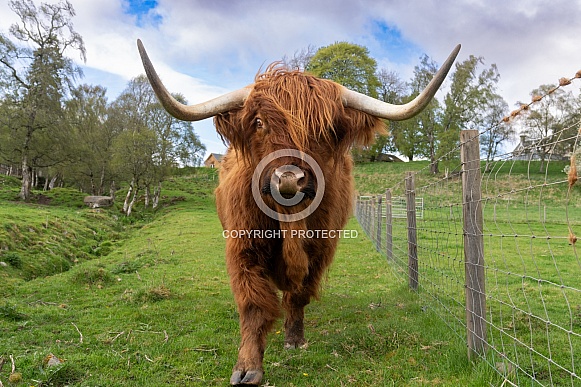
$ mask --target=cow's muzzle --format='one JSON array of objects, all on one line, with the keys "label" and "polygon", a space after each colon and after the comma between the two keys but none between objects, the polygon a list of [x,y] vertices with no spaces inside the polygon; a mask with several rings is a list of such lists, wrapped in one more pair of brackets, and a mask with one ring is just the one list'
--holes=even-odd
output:
[{"label": "cow's muzzle", "polygon": [[290,199],[300,192],[301,186],[305,180],[305,174],[299,167],[292,165],[287,165],[276,168],[276,169],[271,177],[271,190],[274,189],[280,193],[285,199]]},{"label": "cow's muzzle", "polygon": [[280,204],[286,206],[292,206],[301,202],[305,197],[313,199],[316,193],[313,185],[309,177],[309,173],[297,166],[288,164],[278,167],[271,173],[266,176],[262,187],[262,194],[269,194]]}]

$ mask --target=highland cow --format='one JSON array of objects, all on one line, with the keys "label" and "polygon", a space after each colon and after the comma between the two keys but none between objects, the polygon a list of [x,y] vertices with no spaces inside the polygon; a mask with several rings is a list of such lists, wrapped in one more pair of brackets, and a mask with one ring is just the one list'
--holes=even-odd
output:
[{"label": "highland cow", "polygon": [[268,332],[284,310],[285,348],[304,346],[304,307],[319,296],[322,278],[333,259],[340,233],[350,216],[354,194],[350,150],[353,144],[366,145],[372,143],[376,135],[386,133],[383,119],[404,120],[417,114],[429,103],[447,74],[459,50],[458,45],[428,86],[416,99],[404,105],[392,105],[350,90],[334,82],[284,68],[276,64],[270,66],[249,86],[198,105],[184,105],[175,100],[161,83],[140,41],[139,50],[150,82],[164,108],[177,119],[192,121],[213,117],[217,131],[228,146],[220,171],[220,182],[215,192],[218,215],[226,234],[226,261],[231,286],[239,313],[241,339],[238,358],[230,379],[231,384],[259,385],[263,376],[263,359]]}]

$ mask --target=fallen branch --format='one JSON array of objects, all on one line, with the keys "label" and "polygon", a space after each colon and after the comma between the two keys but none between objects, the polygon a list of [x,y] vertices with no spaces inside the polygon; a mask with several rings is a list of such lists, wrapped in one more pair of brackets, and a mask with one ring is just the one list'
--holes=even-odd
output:
[{"label": "fallen branch", "polygon": [[80,343],[83,343],[83,335],[75,323],[71,322],[71,323],[75,328],[79,334],[80,336]]},{"label": "fallen branch", "polygon": [[194,348],[193,351],[200,352],[210,352],[214,353],[219,350],[218,349],[218,348],[207,349],[201,348]]},{"label": "fallen branch", "polygon": [[119,333],[110,341],[113,342],[118,338],[126,332],[123,331]]}]

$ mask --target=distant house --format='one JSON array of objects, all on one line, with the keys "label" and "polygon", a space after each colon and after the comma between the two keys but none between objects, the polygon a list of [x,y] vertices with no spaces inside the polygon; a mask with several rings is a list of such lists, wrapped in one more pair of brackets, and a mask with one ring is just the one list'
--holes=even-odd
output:
[{"label": "distant house", "polygon": [[534,139],[529,138],[525,135],[521,135],[519,144],[515,148],[512,153],[515,160],[541,160],[544,152],[545,155],[544,160],[567,160],[568,158],[555,149],[554,144],[550,138]]},{"label": "distant house", "polygon": [[225,156],[221,154],[211,153],[207,158],[204,163],[205,166],[211,168],[219,168],[223,157]]}]

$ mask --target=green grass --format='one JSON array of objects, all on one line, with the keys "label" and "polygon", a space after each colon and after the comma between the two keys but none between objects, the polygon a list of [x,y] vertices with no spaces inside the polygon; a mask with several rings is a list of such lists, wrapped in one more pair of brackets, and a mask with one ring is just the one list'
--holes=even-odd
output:
[{"label": "green grass", "polygon": [[[183,209],[171,212],[150,224],[126,242],[120,250],[59,275],[22,284],[10,300],[17,312],[26,316],[26,320],[0,319],[5,355],[15,354],[20,371],[29,384],[42,379],[39,366],[43,357],[50,352],[66,360],[69,383],[82,386],[226,385],[235,359],[238,343],[238,320],[224,267],[223,242],[219,223],[211,210],[201,214]],[[282,322],[278,323],[270,338],[265,360],[265,383],[272,385],[318,386],[323,385],[421,385],[427,383],[443,385],[481,385],[494,376],[485,370],[476,373],[466,359],[464,345],[439,323],[436,317],[425,312],[419,299],[394,279],[383,258],[369,248],[369,241],[364,237],[343,241],[334,266],[330,273],[322,299],[307,308],[307,335],[310,346],[305,350],[287,351],[283,349]],[[136,271],[115,273],[121,262],[141,262],[146,255],[149,263],[135,265]],[[348,227],[361,231],[352,220]]]},{"label": "green grass", "polygon": [[[42,206],[0,201],[1,221],[8,225],[0,229],[6,244],[16,239],[27,245],[53,240],[56,245],[68,243],[63,230],[74,230],[77,236],[106,233],[95,242],[109,242],[107,254],[81,253],[83,246],[100,247],[87,239],[72,256],[84,257],[77,261],[67,258],[66,253],[75,247],[72,242],[54,255],[69,262],[68,270],[27,277],[16,267],[37,256],[15,243],[9,247],[9,266],[0,268],[0,280],[12,280],[9,290],[0,292],[0,356],[9,362],[10,354],[14,358],[17,372],[22,374],[22,386],[222,386],[227,385],[236,358],[239,337],[237,312],[230,290],[224,262],[224,243],[212,193],[216,180],[213,174],[184,174],[165,183],[161,209],[154,214],[137,209],[142,220],[133,226],[113,213],[99,213],[107,219],[96,220],[90,210],[65,204]],[[306,323],[307,349],[283,350],[282,320],[270,335],[265,356],[265,377],[263,381],[266,386],[399,386],[403,385],[474,386],[502,385],[503,379],[483,361],[472,363],[467,360],[465,343],[431,311],[429,297],[409,291],[394,266],[390,266],[382,255],[376,252],[356,221],[352,218],[346,228],[358,231],[358,238],[342,240],[325,284],[322,299],[307,306]],[[398,182],[406,169],[418,170],[427,166],[425,162],[416,163],[368,164],[356,167],[355,176],[360,192],[379,193],[392,181]],[[43,367],[43,360],[51,353],[65,361],[53,369]],[[0,373],[0,380],[8,386],[9,366],[5,365]],[[0,197],[12,196],[0,187]],[[59,230],[50,237],[47,230]]]},{"label": "green grass", "polygon": [[[579,287],[581,262],[575,246],[570,243],[569,231],[579,235],[581,228],[581,191],[577,185],[570,190],[562,169],[565,163],[552,163],[543,171],[539,173],[539,163],[518,162],[496,163],[491,170],[483,175],[484,249],[487,303],[489,325],[488,338],[495,350],[490,351],[488,361],[493,368],[507,359],[520,367],[510,372],[509,380],[519,385],[535,385],[531,380],[532,374],[540,385],[570,385],[579,381],[570,377],[576,358],[581,351],[581,326],[580,322],[581,298]],[[464,295],[464,260],[462,228],[462,203],[461,182],[459,178],[444,179],[421,172],[416,175],[416,194],[424,200],[423,218],[417,220],[420,285],[430,306],[460,336],[465,336]],[[407,270],[407,231],[405,219],[395,219],[393,226],[393,236],[397,267],[404,282]],[[403,175],[399,170],[400,178],[393,183],[395,195],[401,195],[403,190]],[[376,171],[376,176],[381,181],[381,171]]]}]

